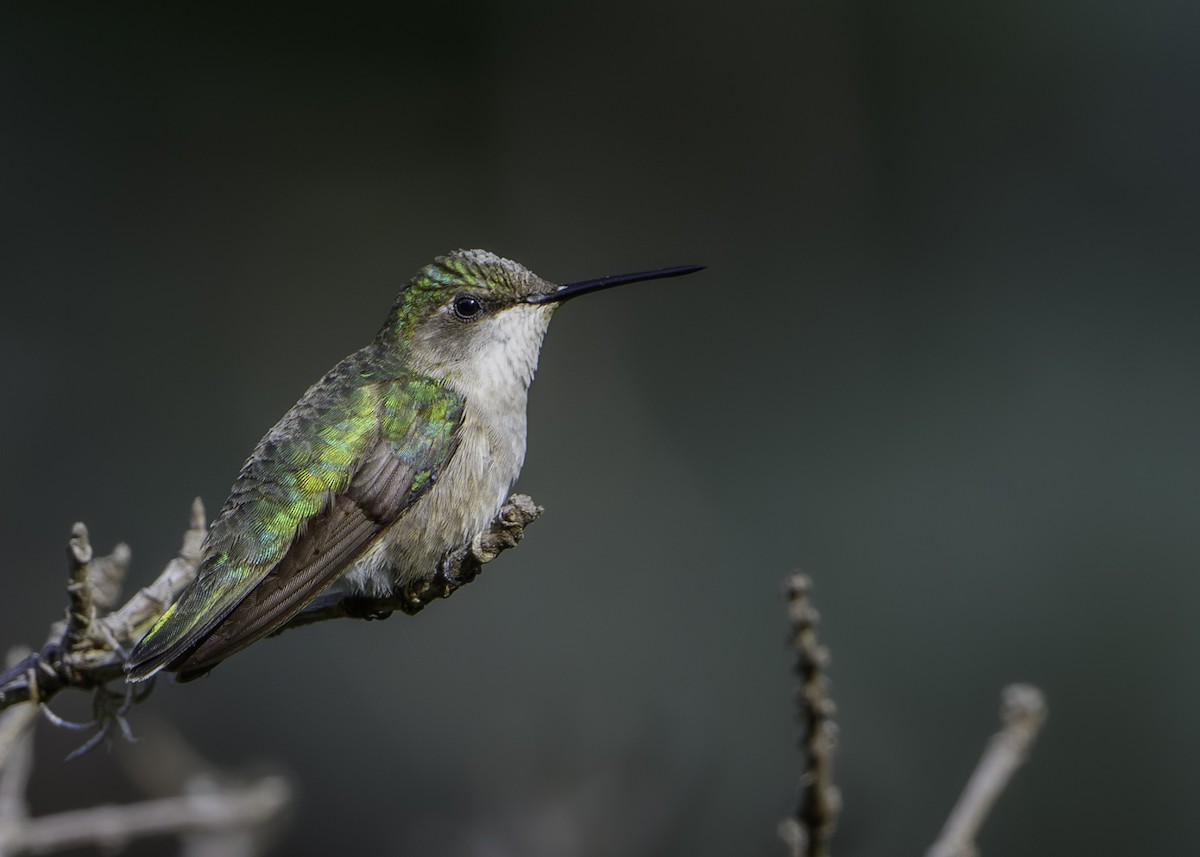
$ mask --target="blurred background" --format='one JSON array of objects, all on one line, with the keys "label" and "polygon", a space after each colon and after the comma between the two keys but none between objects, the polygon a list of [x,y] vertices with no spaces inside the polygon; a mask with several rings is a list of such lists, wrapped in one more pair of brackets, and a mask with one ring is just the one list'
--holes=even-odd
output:
[{"label": "blurred background", "polygon": [[[704,274],[590,296],[555,317],[531,395],[529,454],[519,487],[548,509],[522,545],[449,602],[383,623],[329,623],[259,644],[192,685],[161,685],[132,718],[167,716],[206,757],[231,770],[279,765],[297,781],[300,800],[278,854],[594,855],[780,855],[775,825],[793,806],[799,763],[780,580],[795,567],[814,576],[843,734],[837,770],[846,805],[835,849],[840,855],[919,854],[934,838],[996,723],[1000,688],[1016,679],[1039,684],[1051,705],[1047,729],[982,834],[983,854],[1181,853],[1194,845],[1194,798],[1200,791],[1198,444],[1199,5],[1181,2],[651,3],[428,4],[389,11],[164,8],[151,15],[101,5],[6,7],[0,25],[0,441],[1,644],[39,644],[64,607],[64,544],[73,521],[85,520],[100,551],[127,540],[141,586],[175,553],[196,494],[214,511],[256,440],[327,367],[374,335],[400,286],[428,259],[456,247],[487,247],[560,281],[674,264],[706,263]],[[42,728],[32,798],[36,813],[137,798],[113,751],[62,764],[80,736]],[[80,695],[55,706],[81,717],[88,705]],[[164,840],[132,853],[170,853]]]}]

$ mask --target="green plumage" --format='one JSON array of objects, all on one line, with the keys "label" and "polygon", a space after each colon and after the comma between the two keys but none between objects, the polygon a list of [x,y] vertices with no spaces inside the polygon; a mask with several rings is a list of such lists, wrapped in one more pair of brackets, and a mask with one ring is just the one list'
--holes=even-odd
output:
[{"label": "green plumage", "polygon": [[519,473],[525,456],[527,394],[550,316],[562,300],[615,285],[690,273],[695,267],[664,269],[555,286],[516,263],[481,250],[459,250],[424,266],[401,290],[375,341],[333,367],[263,438],[246,463],[208,534],[197,576],[153,626],[127,659],[127,676],[144,680],[162,669],[174,670],[183,681],[204,673],[229,656],[279,629],[340,577],[352,594],[392,593],[407,581],[432,576],[446,553],[469,542],[494,517]]},{"label": "green plumage", "polygon": [[[464,410],[461,397],[434,380],[410,373],[386,373],[366,349],[344,360],[311,389],[262,440],[243,467],[229,497],[211,527],[198,578],[152,628],[130,657],[132,678],[150,674],[164,666],[178,670],[183,678],[206,671],[212,664],[282,625],[338,576],[348,561],[368,546],[372,538],[428,490],[451,457]],[[250,594],[263,587],[269,575],[277,578],[268,598],[246,604]],[[290,554],[302,551],[320,558],[314,563],[284,562]],[[205,652],[205,643],[220,625],[225,632]],[[225,628],[240,613],[244,621]]]},{"label": "green plumage", "polygon": [[412,367],[415,332],[423,323],[442,330],[449,300],[465,292],[507,302],[520,300],[521,290],[542,283],[518,265],[480,251],[458,251],[423,267],[403,288],[374,343],[335,365],[266,435],[244,465],[230,495],[210,528],[197,577],[152,627],[128,658],[127,675],[137,681],[167,667],[185,679],[204,673],[216,663],[279,628],[371,548],[375,539],[431,490],[456,450],[464,417],[465,398],[446,385],[444,374],[435,377]]}]

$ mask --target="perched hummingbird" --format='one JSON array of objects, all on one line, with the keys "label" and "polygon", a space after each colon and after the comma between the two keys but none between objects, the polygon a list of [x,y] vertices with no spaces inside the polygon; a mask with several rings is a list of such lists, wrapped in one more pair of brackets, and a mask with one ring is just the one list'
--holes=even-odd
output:
[{"label": "perched hummingbird", "polygon": [[407,582],[434,575],[438,560],[482,531],[497,514],[526,456],[526,397],[550,318],[560,303],[582,294],[630,282],[677,276],[700,270],[700,266],[676,267],[554,286],[518,264],[482,250],[459,251],[437,258],[403,287],[382,329],[370,344],[342,360],[309,390],[262,439],[245,464],[208,532],[197,576],[132,651],[126,667],[130,680],[143,680],[166,668],[184,680],[202,675],[223,660],[279,628],[339,579],[353,593],[385,597]]}]

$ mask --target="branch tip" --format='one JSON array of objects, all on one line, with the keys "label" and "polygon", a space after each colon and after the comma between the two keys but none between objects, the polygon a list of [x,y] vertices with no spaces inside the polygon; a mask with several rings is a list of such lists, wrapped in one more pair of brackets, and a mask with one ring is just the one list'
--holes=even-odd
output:
[{"label": "branch tip", "polygon": [[980,829],[1016,770],[1025,762],[1047,715],[1047,707],[1041,690],[1029,684],[1012,684],[1003,689],[1000,714],[1003,727],[993,735],[938,838],[928,851],[926,857],[974,857],[978,852],[975,841]]},{"label": "branch tip", "polygon": [[1009,726],[1031,726],[1038,729],[1044,720],[1047,712],[1044,696],[1038,688],[1032,685],[1018,683],[1007,686],[1002,693],[1002,701],[1001,716],[1004,723]]},{"label": "branch tip", "polygon": [[93,554],[89,539],[88,529],[84,523],[76,522],[72,527],[68,547],[69,556],[72,561],[72,568],[74,569],[87,564],[91,561]]},{"label": "branch tip", "polygon": [[189,530],[205,530],[207,525],[206,518],[206,510],[202,498],[198,496],[193,499],[190,511]]},{"label": "branch tip", "polygon": [[796,656],[795,672],[802,681],[795,694],[803,736],[801,743],[805,756],[805,766],[800,778],[800,794],[794,814],[780,824],[779,833],[793,857],[827,857],[841,807],[841,795],[833,780],[832,764],[838,741],[838,727],[833,718],[836,713],[836,706],[829,694],[829,682],[824,672],[830,661],[830,650],[820,644],[817,635],[820,614],[808,599],[814,586],[807,575],[797,573],[786,579],[782,588],[792,629],[791,644]]}]

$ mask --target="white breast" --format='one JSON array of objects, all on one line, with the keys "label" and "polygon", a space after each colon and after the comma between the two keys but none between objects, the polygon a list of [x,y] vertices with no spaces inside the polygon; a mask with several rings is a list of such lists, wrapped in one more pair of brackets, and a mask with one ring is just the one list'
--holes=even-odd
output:
[{"label": "white breast", "polygon": [[354,591],[375,595],[389,595],[395,586],[431,574],[444,553],[467,543],[488,525],[504,502],[523,465],[526,447],[527,394],[553,307],[526,305],[513,307],[480,321],[472,341],[475,346],[461,359],[443,367],[445,383],[465,399],[464,419],[456,452],[429,492],[376,539],[344,577]]}]

